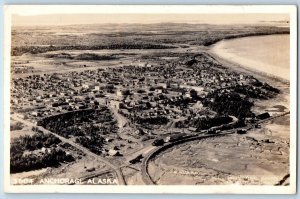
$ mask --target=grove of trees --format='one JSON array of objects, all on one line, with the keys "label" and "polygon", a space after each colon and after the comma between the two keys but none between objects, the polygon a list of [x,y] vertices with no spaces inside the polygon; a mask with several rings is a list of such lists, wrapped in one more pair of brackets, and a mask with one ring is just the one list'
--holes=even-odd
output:
[{"label": "grove of trees", "polygon": [[87,148],[91,151],[97,154],[101,154],[104,140],[104,135],[111,133],[117,133],[117,128],[116,121],[113,117],[111,112],[107,107],[103,107],[97,110],[87,109],[79,111],[70,112],[58,115],[45,118],[40,122],[43,127],[66,138],[75,137],[76,142]]},{"label": "grove of trees", "polygon": [[[56,146],[62,141],[60,139],[51,134],[46,134],[39,132],[31,136],[25,135],[27,136],[21,136],[13,140],[11,144],[10,151],[10,172],[15,173],[34,170],[49,167],[55,167],[59,166],[63,162],[69,162],[74,161],[74,157]],[[35,151],[44,148],[46,149],[43,151]]]},{"label": "grove of trees", "polygon": [[[238,118],[240,118],[253,117],[254,115],[251,111],[251,107],[254,105],[253,102],[249,101],[249,98],[245,98],[241,97],[238,93],[234,92],[226,93],[214,92],[209,94],[208,93],[207,99],[203,100],[203,104],[211,109],[221,115],[232,115]],[[213,99],[214,100],[209,100],[209,99]]]}]

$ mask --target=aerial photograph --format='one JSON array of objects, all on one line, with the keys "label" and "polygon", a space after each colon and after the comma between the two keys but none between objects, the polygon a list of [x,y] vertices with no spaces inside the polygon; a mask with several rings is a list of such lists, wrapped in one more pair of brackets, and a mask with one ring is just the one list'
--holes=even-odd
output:
[{"label": "aerial photograph", "polygon": [[168,14],[76,14],[56,13],[33,15],[13,15],[11,25],[10,77],[10,148],[9,173],[11,185],[194,185],[263,185],[290,186],[290,18],[288,14]]}]

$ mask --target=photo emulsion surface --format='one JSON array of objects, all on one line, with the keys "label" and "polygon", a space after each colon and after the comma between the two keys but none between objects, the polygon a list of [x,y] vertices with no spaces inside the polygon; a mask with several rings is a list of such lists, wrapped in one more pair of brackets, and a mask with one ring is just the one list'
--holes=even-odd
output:
[{"label": "photo emulsion surface", "polygon": [[290,113],[291,107],[290,88],[291,74],[296,72],[291,71],[291,20],[289,12],[283,13],[222,13],[222,9],[215,13],[202,13],[200,8],[198,13],[148,13],[88,13],[65,13],[57,11],[52,13],[32,12],[11,14],[9,38],[10,45],[8,73],[10,77],[8,127],[6,143],[8,147],[8,187],[26,187],[33,192],[32,186],[49,187],[56,185],[82,190],[87,186],[94,192],[108,188],[117,190],[122,185],[157,185],[191,185],[196,189],[205,186],[208,193],[211,185],[221,188],[235,186],[234,192],[244,187],[265,185],[274,189],[295,186],[295,176],[290,176],[296,165],[291,164],[291,157],[296,158],[296,152],[291,150],[291,142],[295,143],[295,130],[290,127]]}]

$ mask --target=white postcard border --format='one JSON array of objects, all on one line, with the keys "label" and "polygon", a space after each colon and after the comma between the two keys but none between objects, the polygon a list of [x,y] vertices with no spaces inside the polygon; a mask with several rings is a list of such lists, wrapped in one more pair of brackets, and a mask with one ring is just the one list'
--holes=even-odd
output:
[{"label": "white postcard border", "polygon": [[[290,5],[245,5],[241,6],[215,5],[206,6],[198,5],[100,5],[98,6],[92,5],[7,5],[5,7],[4,36],[4,129],[4,176],[5,192],[22,193],[169,193],[196,194],[200,193],[207,194],[207,193],[220,194],[292,194],[296,193],[296,170],[297,128],[296,124],[297,112],[297,10],[296,6]],[[290,113],[290,186],[244,185],[203,185],[199,186],[187,185],[158,185],[160,186],[144,185],[114,186],[74,185],[11,185],[9,168],[10,158],[10,100],[10,72],[11,28],[11,18],[12,14],[28,15],[33,13],[38,14],[43,14],[60,13],[104,13],[142,13],[140,14],[149,13],[179,13],[199,13],[203,14],[214,13],[259,13],[283,13],[290,14],[290,96],[291,100]]]}]

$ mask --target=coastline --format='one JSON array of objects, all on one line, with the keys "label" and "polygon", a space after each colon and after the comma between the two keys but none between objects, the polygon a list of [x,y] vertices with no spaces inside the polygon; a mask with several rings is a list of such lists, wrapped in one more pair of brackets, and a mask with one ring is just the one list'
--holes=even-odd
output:
[{"label": "coastline", "polygon": [[231,61],[217,55],[216,53],[210,50],[206,52],[214,59],[222,64],[226,67],[238,72],[254,76],[258,80],[272,84],[277,84],[279,83],[285,86],[290,86],[290,81],[280,77],[274,75],[269,73],[263,72],[257,69],[247,67],[247,66]]},{"label": "coastline", "polygon": [[[213,46],[218,43],[222,41],[227,40],[237,39],[249,37],[264,36],[277,35],[290,34],[290,31],[279,31],[277,32],[273,32],[267,33],[269,32],[256,33],[252,33],[237,35],[230,35],[223,38],[219,38],[212,41],[207,41],[205,44],[204,42],[204,46]],[[285,27],[287,26],[283,26],[281,27]],[[279,25],[278,27],[280,27]]]},{"label": "coastline", "polygon": [[[223,43],[224,41],[244,39],[258,37],[273,36],[275,35],[268,35],[260,36],[254,35],[256,36],[250,36],[239,38],[233,38],[219,41],[211,46],[210,47],[208,51],[214,57],[223,63],[227,65],[233,65],[233,67],[242,68],[246,71],[253,73],[256,73],[261,74],[266,77],[273,78],[288,83],[290,82],[290,71],[289,69],[281,68],[277,65],[275,65],[269,64],[259,60],[256,60],[242,56],[243,55],[238,55],[233,52],[229,52],[227,49],[226,44]],[[272,74],[268,71],[273,71],[273,74]],[[243,71],[238,70],[242,73]],[[287,35],[285,34],[280,34],[283,35]],[[257,66],[255,67],[252,66]]]},{"label": "coastline", "polygon": [[207,53],[214,59],[222,64],[226,67],[238,72],[244,73],[253,76],[259,80],[270,83],[281,83],[287,86],[288,85],[289,86],[290,85],[290,81],[280,77],[273,75],[269,73],[263,72],[257,69],[251,68],[246,66],[221,57],[217,54],[211,50],[208,50]]}]

